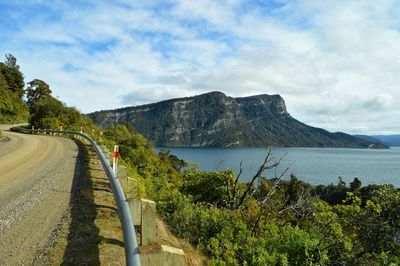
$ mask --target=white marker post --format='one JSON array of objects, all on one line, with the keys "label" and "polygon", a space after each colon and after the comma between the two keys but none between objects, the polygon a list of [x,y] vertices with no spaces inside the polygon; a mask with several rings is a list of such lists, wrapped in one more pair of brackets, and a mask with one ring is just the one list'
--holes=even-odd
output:
[{"label": "white marker post", "polygon": [[80,128],[80,133],[83,133],[83,127]]},{"label": "white marker post", "polygon": [[117,165],[118,159],[119,147],[118,145],[114,145],[114,149],[113,162],[113,168],[112,166],[115,175],[117,175]]},{"label": "white marker post", "polygon": [[[63,131],[63,126],[61,125],[60,127],[60,131],[62,131]],[[60,132],[60,136],[63,134]]]}]

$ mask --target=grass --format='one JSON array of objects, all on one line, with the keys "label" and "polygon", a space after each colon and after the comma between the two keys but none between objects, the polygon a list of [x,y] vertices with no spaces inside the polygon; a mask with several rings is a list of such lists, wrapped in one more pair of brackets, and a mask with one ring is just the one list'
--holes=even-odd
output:
[{"label": "grass", "polygon": [[157,230],[157,243],[159,244],[166,245],[182,249],[185,253],[185,259],[188,266],[200,266],[211,265],[207,257],[203,255],[196,249],[187,241],[176,237],[171,233],[167,225],[158,217],[156,222]]}]

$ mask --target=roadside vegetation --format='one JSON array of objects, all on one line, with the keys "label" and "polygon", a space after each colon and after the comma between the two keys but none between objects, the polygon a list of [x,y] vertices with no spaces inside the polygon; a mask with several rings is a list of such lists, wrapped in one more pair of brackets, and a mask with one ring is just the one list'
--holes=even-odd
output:
[{"label": "roadside vegetation", "polygon": [[20,70],[15,57],[7,53],[5,62],[0,62],[0,123],[15,123],[26,122],[28,118],[29,114],[28,109],[26,105],[23,100],[24,90],[25,85],[24,80],[23,74]]},{"label": "roadside vegetation", "polygon": [[398,265],[400,261],[400,208],[400,191],[391,185],[370,185],[362,187],[361,181],[357,178],[347,186],[340,178],[338,184],[313,186],[302,181],[291,175],[289,180],[282,180],[283,172],[271,177],[264,176],[264,169],[275,169],[279,162],[274,159],[271,150],[266,153],[265,162],[254,175],[253,182],[242,183],[231,169],[220,172],[206,172],[195,169],[185,169],[186,164],[175,156],[167,152],[155,153],[150,143],[140,135],[132,133],[126,126],[117,126],[110,129],[107,133],[109,138],[119,143],[122,157],[131,167],[131,174],[136,180],[138,193],[144,193],[156,201],[159,212],[174,234],[186,239],[211,259],[213,265]]},{"label": "roadside vegetation", "polygon": [[52,92],[48,84],[41,80],[35,79],[28,83],[28,87],[26,91],[27,103],[30,113],[30,117],[29,121],[30,125],[35,127],[35,128],[60,130],[62,125],[63,130],[80,130],[81,126],[86,132],[95,128],[96,128],[93,123],[89,118],[82,114],[74,107],[68,107],[63,103],[51,95]]},{"label": "roadside vegetation", "polygon": [[[129,126],[119,125],[106,130],[101,144],[111,147],[114,143],[120,146],[121,162],[127,166],[128,174],[132,180],[128,188],[130,195],[149,198],[156,201],[158,212],[174,234],[188,241],[210,259],[212,265],[400,265],[400,191],[392,185],[369,185],[363,187],[360,179],[356,178],[348,185],[340,178],[337,184],[313,186],[302,181],[292,175],[286,179],[287,172],[277,173],[273,176],[265,176],[265,170],[271,169],[275,170],[280,163],[279,158],[274,158],[273,150],[266,150],[265,161],[247,184],[240,181],[241,172],[235,173],[231,170],[216,172],[205,172],[189,166],[185,162],[167,151],[156,153],[151,143]],[[36,79],[28,83],[26,94],[27,103],[22,103],[21,110],[30,110],[29,123],[37,128],[64,129],[78,130],[83,126],[86,133],[93,129],[97,132],[102,129],[95,126],[91,120],[74,108],[69,107],[51,96],[51,88],[43,81]],[[13,111],[9,112],[0,105],[1,116],[7,113],[7,119],[24,116]],[[13,68],[14,73],[18,73],[12,59],[6,59],[10,62],[1,65],[2,68]],[[17,97],[21,91],[14,91],[3,85],[2,89],[9,90],[8,94]],[[0,93],[1,100],[6,98]]]}]

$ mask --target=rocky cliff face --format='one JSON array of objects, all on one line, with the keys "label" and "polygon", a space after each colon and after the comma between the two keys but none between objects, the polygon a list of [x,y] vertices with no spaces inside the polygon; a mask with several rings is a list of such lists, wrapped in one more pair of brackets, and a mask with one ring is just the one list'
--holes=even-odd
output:
[{"label": "rocky cliff face", "polygon": [[310,127],[291,117],[287,110],[283,98],[279,95],[261,95],[239,98],[229,97],[220,92],[212,92],[192,97],[174,99],[146,105],[92,113],[90,115],[97,124],[106,127],[120,123],[127,123],[132,125],[135,129],[157,145],[170,146],[214,146],[219,147],[238,146],[249,147],[282,146],[305,147],[369,147],[371,143],[343,133],[331,133],[322,129]]}]

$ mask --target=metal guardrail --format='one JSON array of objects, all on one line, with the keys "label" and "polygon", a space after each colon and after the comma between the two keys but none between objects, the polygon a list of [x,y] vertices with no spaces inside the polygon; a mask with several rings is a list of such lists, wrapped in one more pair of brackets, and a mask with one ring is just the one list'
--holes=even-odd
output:
[{"label": "metal guardrail", "polygon": [[141,266],[137,240],[135,230],[131,216],[127,199],[126,199],[121,186],[118,180],[105,156],[95,141],[89,136],[83,133],[75,131],[65,131],[41,129],[27,129],[18,127],[20,128],[13,128],[14,131],[22,132],[27,133],[58,133],[81,136],[82,137],[89,141],[92,146],[95,150],[99,158],[110,183],[112,191],[117,207],[119,215],[123,233],[124,243],[125,249],[126,265],[131,266]]}]

